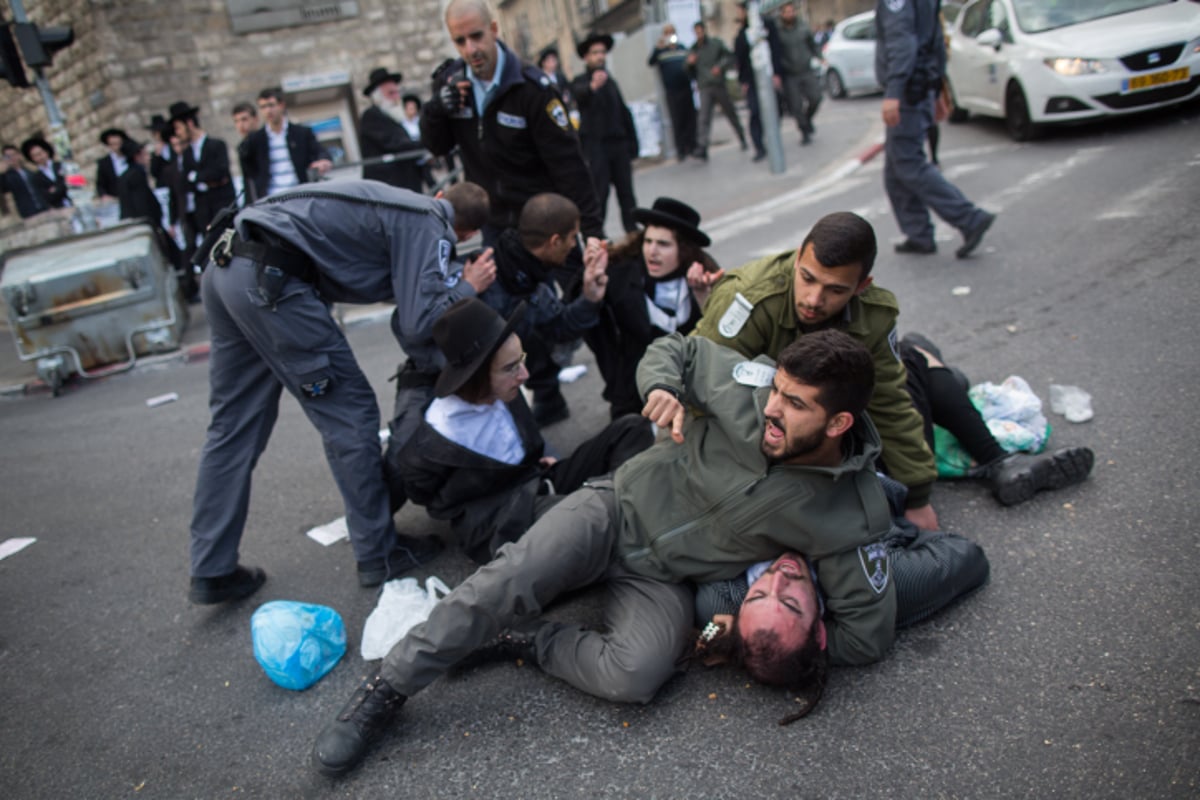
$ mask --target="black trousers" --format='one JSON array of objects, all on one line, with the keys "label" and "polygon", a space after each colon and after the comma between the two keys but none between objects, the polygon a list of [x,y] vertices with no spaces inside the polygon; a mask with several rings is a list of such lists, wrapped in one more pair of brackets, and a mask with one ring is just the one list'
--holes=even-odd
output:
[{"label": "black trousers", "polygon": [[968,385],[964,377],[950,368],[930,366],[922,353],[906,341],[900,341],[900,354],[907,371],[907,388],[914,405],[923,418],[925,438],[932,450],[934,445],[933,425],[938,424],[954,435],[977,464],[986,465],[1003,457],[1007,454],[992,435],[982,417],[972,404],[967,394]]},{"label": "black trousers", "polygon": [[632,161],[629,149],[630,145],[625,139],[589,143],[585,150],[600,210],[602,222],[606,216],[610,185],[615,188],[622,218],[623,229],[627,232],[637,231],[637,223],[632,216],[637,204],[634,192],[632,174]]},{"label": "black trousers", "polygon": [[690,86],[685,89],[668,89],[666,93],[668,106],[673,132],[673,136],[677,154],[680,159],[692,153],[696,148],[696,136],[697,114]]}]

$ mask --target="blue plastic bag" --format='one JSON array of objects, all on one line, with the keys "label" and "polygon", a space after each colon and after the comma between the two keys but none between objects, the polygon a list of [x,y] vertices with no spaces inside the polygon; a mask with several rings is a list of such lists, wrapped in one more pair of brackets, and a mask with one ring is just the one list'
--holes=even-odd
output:
[{"label": "blue plastic bag", "polygon": [[303,690],[312,685],[331,670],[346,651],[346,630],[340,615],[333,609],[325,606],[288,601],[271,601],[258,608],[252,616],[251,627],[254,656],[271,680],[286,689]]}]

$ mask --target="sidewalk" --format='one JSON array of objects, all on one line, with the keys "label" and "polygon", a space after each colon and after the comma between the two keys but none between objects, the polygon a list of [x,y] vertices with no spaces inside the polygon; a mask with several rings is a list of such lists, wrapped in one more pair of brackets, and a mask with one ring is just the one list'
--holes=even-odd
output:
[{"label": "sidewalk", "polygon": [[[784,120],[782,135],[786,172],[772,176],[768,160],[753,164],[751,151],[741,152],[731,127],[722,116],[714,119],[708,162],[667,160],[640,163],[635,170],[635,189],[639,207],[650,207],[658,196],[672,196],[693,206],[701,213],[701,227],[713,238],[713,251],[720,251],[723,229],[734,229],[737,222],[753,216],[783,195],[817,191],[841,180],[878,153],[883,134],[874,103],[857,105],[844,102],[826,103],[817,117],[818,133],[811,145],[801,148],[792,120]],[[37,379],[36,361],[21,362],[6,320],[0,320],[0,397],[42,392],[49,399],[49,390]],[[207,358],[209,332],[202,304],[189,306],[191,318],[178,351],[139,358],[135,368],[175,361],[187,362]],[[344,323],[350,325],[388,318],[391,305],[338,307]],[[606,230],[611,238],[621,237],[620,216],[614,193],[610,195]],[[743,262],[732,254],[720,254],[733,265]]]}]

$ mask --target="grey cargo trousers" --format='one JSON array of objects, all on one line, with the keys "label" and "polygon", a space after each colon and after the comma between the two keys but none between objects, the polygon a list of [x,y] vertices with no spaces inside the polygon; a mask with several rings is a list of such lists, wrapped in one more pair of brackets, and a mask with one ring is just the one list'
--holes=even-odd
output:
[{"label": "grey cargo trousers", "polygon": [[378,434],[380,419],[374,390],[360,369],[345,338],[312,285],[296,278],[287,278],[274,305],[264,302],[258,290],[256,262],[236,256],[226,268],[211,266],[201,283],[204,305],[211,332],[209,407],[212,415],[200,461],[191,527],[191,576],[216,578],[237,568],[239,545],[248,512],[252,471],[268,441],[275,422],[282,388],[287,388],[321,435],[327,460],[344,502],[351,541],[357,561],[385,556],[395,546],[395,533],[383,476]]},{"label": "grey cargo trousers", "polygon": [[923,245],[934,245],[934,229],[929,209],[963,233],[979,225],[985,213],[966,198],[960,190],[946,179],[940,170],[928,161],[925,150],[928,131],[933,122],[935,96],[931,93],[918,105],[911,105],[901,98],[899,125],[886,129],[884,183],[898,226],[908,239]]},{"label": "grey cargo trousers", "polygon": [[540,669],[589,694],[612,701],[648,703],[660,686],[676,672],[676,663],[689,642],[693,618],[692,591],[687,587],[642,577],[625,570],[614,555],[617,535],[616,500],[609,481],[598,480],[567,496],[543,516],[520,540],[501,547],[494,560],[483,566],[435,606],[427,621],[414,627],[385,657],[380,675],[399,693],[411,697],[476,648],[494,638],[503,629],[537,618],[552,601],[566,592],[603,581],[609,594],[604,607],[605,632],[586,630],[575,624],[548,622],[539,627],[535,642]]}]

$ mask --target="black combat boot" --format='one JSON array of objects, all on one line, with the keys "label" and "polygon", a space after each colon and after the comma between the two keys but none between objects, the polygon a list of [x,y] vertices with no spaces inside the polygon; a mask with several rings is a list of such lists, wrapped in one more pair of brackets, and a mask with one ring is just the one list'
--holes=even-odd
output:
[{"label": "black combat boot", "polygon": [[454,672],[462,672],[489,663],[504,661],[514,661],[536,665],[538,661],[535,643],[536,631],[519,631],[505,628],[496,638],[476,649],[455,665]]},{"label": "black combat boot", "polygon": [[315,743],[312,755],[313,766],[321,774],[332,777],[341,776],[357,765],[365,755],[371,743],[391,722],[407,698],[397,692],[379,675],[365,680],[333,722],[320,733]]},{"label": "black combat boot", "polygon": [[986,479],[990,482],[993,495],[1002,505],[1011,506],[1028,501],[1039,491],[1049,489],[1060,489],[1081,482],[1089,475],[1094,463],[1094,454],[1089,448],[1073,447],[1036,455],[1013,453],[990,465],[986,471]]}]

